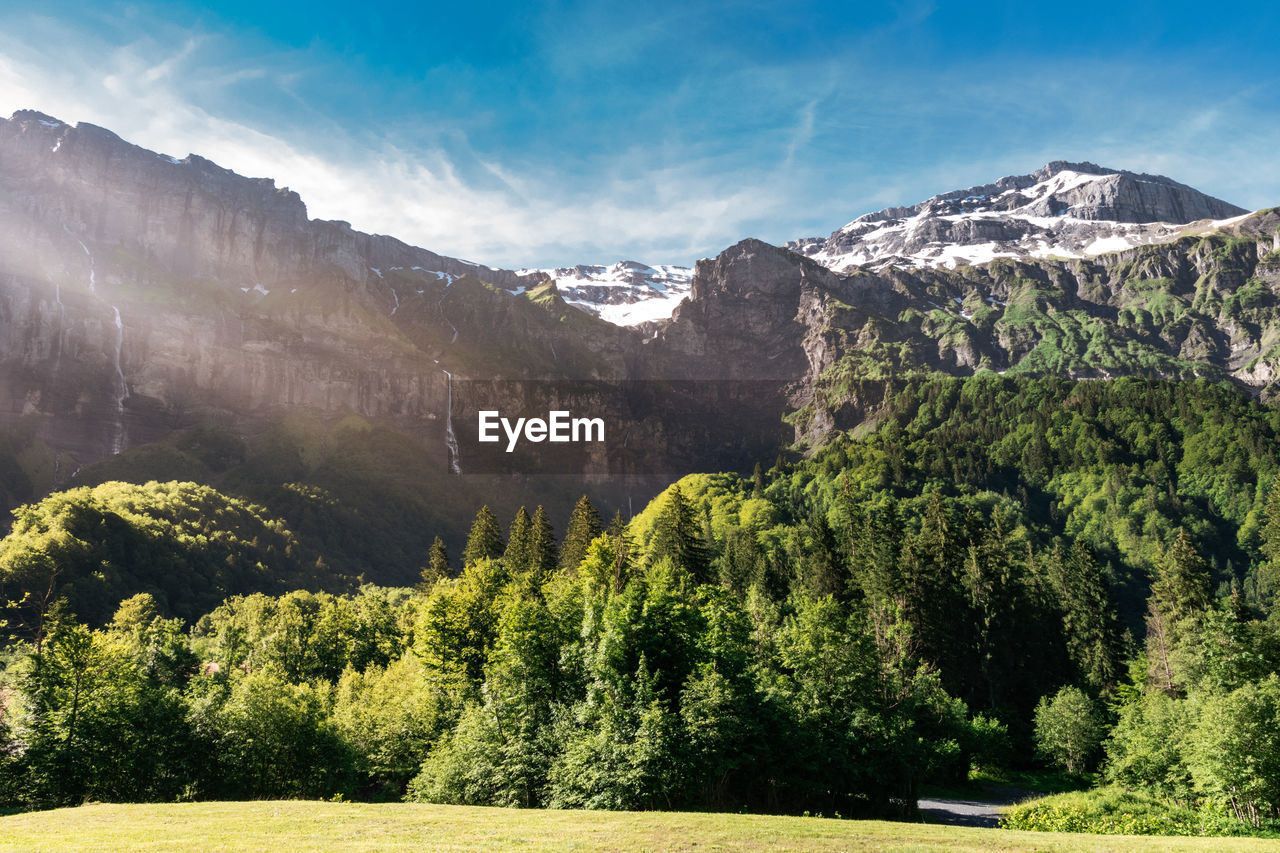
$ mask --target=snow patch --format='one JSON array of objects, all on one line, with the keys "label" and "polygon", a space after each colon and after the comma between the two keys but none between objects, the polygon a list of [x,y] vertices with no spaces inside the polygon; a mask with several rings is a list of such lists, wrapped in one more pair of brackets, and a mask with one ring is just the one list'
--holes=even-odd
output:
[{"label": "snow patch", "polygon": [[519,274],[540,274],[554,279],[559,292],[568,304],[615,325],[626,326],[669,319],[677,306],[689,295],[693,273],[691,268],[674,265],[649,265],[634,261],[622,261],[609,265],[582,265],[549,269],[522,269]]},{"label": "snow patch", "polygon": [[1128,249],[1135,245],[1132,241],[1122,236],[1112,236],[1108,237],[1101,237],[1091,242],[1084,250],[1084,255],[1096,255]]}]

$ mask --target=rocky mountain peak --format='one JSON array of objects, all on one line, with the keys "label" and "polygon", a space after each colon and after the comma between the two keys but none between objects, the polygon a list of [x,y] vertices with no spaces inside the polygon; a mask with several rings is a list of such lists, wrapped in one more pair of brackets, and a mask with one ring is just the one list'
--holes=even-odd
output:
[{"label": "rocky mountain peak", "polygon": [[1245,210],[1166,177],[1098,166],[1089,162],[1053,161],[1027,175],[1007,176],[992,183],[947,192],[910,206],[889,208],[860,216],[827,238],[808,238],[790,242],[787,247],[841,272],[857,267],[955,266],[959,263],[981,263],[999,257],[1080,257],[1172,239],[1187,224],[1203,220],[1221,220],[1245,214]]},{"label": "rocky mountain peak", "polygon": [[64,126],[64,123],[57,119],[42,112],[35,110],[25,109],[16,111],[10,117],[9,121],[20,125],[26,125],[34,122],[35,123],[51,128]]}]

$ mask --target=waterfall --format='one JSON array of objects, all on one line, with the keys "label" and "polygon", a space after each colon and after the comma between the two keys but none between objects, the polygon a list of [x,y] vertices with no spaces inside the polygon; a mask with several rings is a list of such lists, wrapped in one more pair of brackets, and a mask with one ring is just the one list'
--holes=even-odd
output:
[{"label": "waterfall", "polygon": [[398,310],[399,306],[398,294],[394,288],[390,288],[395,302],[394,306],[391,312],[390,312],[393,317]]},{"label": "waterfall", "polygon": [[58,368],[62,352],[65,324],[65,312],[64,305],[61,299],[60,290],[60,283],[55,276],[54,282],[55,286],[55,301],[58,313],[58,327],[55,356],[55,372]]},{"label": "waterfall", "polygon": [[456,343],[458,336],[458,330],[449,320],[447,316],[444,312],[443,302],[448,289],[452,282],[451,281],[446,285],[438,302],[438,309],[442,318],[452,331],[452,335],[450,343]]},{"label": "waterfall", "polygon": [[459,448],[452,422],[452,374],[447,370],[443,370],[447,378],[448,397],[445,432],[445,441],[449,459],[450,470],[455,474],[461,474],[459,459]]},{"label": "waterfall", "polygon": [[123,324],[119,309],[112,305],[114,323],[116,331],[114,343],[113,364],[116,376],[115,387],[113,391],[116,416],[115,432],[112,443],[112,454],[119,454],[123,448],[124,436],[123,413],[124,409],[123,405],[128,396],[128,389],[122,369],[121,361],[123,341]]},{"label": "waterfall", "polygon": [[90,268],[89,271],[89,279],[88,284],[90,292],[96,294],[95,283],[95,263],[92,253],[82,240],[76,240],[89,259]]},{"label": "waterfall", "polygon": [[[125,434],[123,415],[124,411],[124,402],[129,396],[128,388],[122,368],[122,355],[124,327],[119,309],[111,304],[115,332],[113,344],[112,363],[115,375],[112,392],[115,417],[114,429],[111,441],[111,454],[118,454],[123,450]],[[88,258],[89,262],[89,272],[88,285],[90,293],[96,295],[96,266],[93,254],[87,245],[81,240],[76,240]],[[63,310],[59,287],[55,281],[55,296],[59,308],[60,322]],[[61,351],[61,337],[62,331],[60,326],[59,335],[59,355]],[[70,235],[70,230],[64,225],[64,230]]]}]

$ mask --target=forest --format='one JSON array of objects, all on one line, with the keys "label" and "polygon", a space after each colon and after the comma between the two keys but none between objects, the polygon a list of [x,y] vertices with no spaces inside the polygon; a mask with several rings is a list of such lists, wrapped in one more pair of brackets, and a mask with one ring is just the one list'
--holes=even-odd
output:
[{"label": "forest", "polygon": [[601,519],[585,496],[566,520],[522,509],[509,522],[480,507],[463,553],[450,555],[440,539],[423,555],[416,586],[337,591],[319,545],[301,540],[269,507],[194,484],[113,482],[67,491],[20,509],[0,551],[7,640],[0,662],[0,802],[22,809],[97,801],[286,798],[402,800],[524,807],[708,810],[912,818],[921,786],[963,784],[976,769],[1057,768],[1104,796],[1142,796],[1160,808],[1144,821],[1092,818],[1078,807],[1052,804],[1015,811],[1009,824],[1024,828],[1193,834],[1274,833],[1280,813],[1280,489],[1275,488],[1280,411],[1224,384],[1127,379],[1105,382],[982,376],[885,385],[878,420],[804,457],[788,454],[745,473],[689,474],[632,518]]}]

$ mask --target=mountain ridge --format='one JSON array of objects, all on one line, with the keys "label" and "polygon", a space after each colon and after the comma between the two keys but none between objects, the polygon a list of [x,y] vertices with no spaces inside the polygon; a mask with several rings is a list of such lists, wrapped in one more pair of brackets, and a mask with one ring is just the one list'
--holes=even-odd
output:
[{"label": "mountain ridge", "polygon": [[[602,489],[624,473],[732,470],[793,446],[812,450],[836,433],[873,419],[885,384],[936,373],[965,376],[981,372],[1096,378],[1130,375],[1224,380],[1270,399],[1280,368],[1280,219],[1273,211],[1179,228],[1166,241],[1080,258],[998,258],[980,265],[833,268],[812,257],[750,238],[698,263],[670,319],[621,327],[574,306],[588,295],[575,287],[624,287],[670,269],[634,264],[572,268],[582,283],[563,287],[549,273],[491,270],[328,221],[308,220],[300,197],[268,179],[245,179],[193,154],[181,161],[139,148],[102,129],[71,127],[33,112],[0,124],[0,418],[1,458],[22,485],[0,496],[8,506],[92,475],[97,465],[151,479],[179,479],[171,437],[211,422],[253,446],[301,416],[320,434],[352,421],[386,431],[380,445],[409,455],[387,470],[414,470],[441,495],[453,494],[477,468],[476,411],[593,411],[611,422],[619,444],[580,459],[569,473]],[[1052,177],[1059,189],[1003,200],[1014,209],[1066,193],[1074,171],[1062,166]],[[291,462],[278,470],[306,484],[308,464]],[[591,275],[616,275],[613,284],[590,284]]]},{"label": "mountain ridge", "polygon": [[1167,177],[1101,167],[1089,162],[1053,161],[1034,172],[939,194],[913,205],[888,208],[859,216],[825,238],[803,238],[786,243],[787,247],[844,273],[858,266],[955,266],[959,263],[982,263],[998,257],[1081,257],[1175,238],[1192,222],[1226,220],[1249,212]]}]

